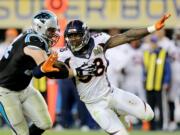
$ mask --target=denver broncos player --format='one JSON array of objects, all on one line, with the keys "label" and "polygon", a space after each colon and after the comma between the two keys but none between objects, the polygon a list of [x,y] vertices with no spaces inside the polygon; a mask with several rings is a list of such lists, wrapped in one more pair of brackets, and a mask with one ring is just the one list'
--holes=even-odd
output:
[{"label": "denver broncos player", "polygon": [[85,23],[79,20],[70,21],[67,25],[65,32],[65,39],[67,43],[67,48],[61,49],[59,51],[59,61],[64,61],[74,72],[75,82],[81,99],[85,104],[88,110],[94,119],[108,134],[113,135],[126,135],[128,134],[122,123],[118,117],[119,115],[124,116],[128,114],[135,116],[140,119],[147,120],[153,119],[154,115],[152,110],[149,105],[136,96],[132,94],[111,86],[108,80],[106,73],[108,62],[105,57],[104,53],[107,49],[129,42],[133,40],[139,39],[159,29],[163,28],[165,20],[169,18],[169,14],[162,17],[155,25],[145,28],[130,30],[124,33],[110,37],[107,33],[99,33],[91,35]]},{"label": "denver broncos player", "polygon": [[[41,11],[34,16],[32,22],[32,28],[19,35],[12,43],[7,49],[3,57],[0,61],[0,112],[8,124],[16,135],[39,135],[52,126],[52,123],[48,111],[47,106],[43,98],[38,91],[33,88],[29,86],[32,76],[39,77],[46,75],[52,77],[51,72],[58,72],[59,69],[52,67],[57,57],[55,54],[50,55],[48,59],[47,54],[50,46],[55,45],[59,37],[59,29],[56,15],[49,11],[43,10],[45,11]],[[29,128],[27,123],[26,118],[30,119],[33,123]],[[64,70],[63,75],[60,75],[61,77],[69,71]]]}]

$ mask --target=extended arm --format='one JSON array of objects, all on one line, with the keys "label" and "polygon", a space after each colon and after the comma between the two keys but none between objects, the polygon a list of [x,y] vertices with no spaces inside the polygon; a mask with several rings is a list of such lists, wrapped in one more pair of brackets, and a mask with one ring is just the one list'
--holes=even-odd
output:
[{"label": "extended arm", "polygon": [[121,34],[116,35],[111,37],[107,43],[106,48],[106,49],[118,46],[119,45],[130,42],[131,41],[136,40],[142,38],[151,33],[157,30],[159,30],[163,28],[165,24],[164,24],[166,20],[170,17],[170,14],[167,14],[163,16],[160,20],[155,23],[155,25],[147,27],[147,28],[134,29],[128,30],[128,31]]}]

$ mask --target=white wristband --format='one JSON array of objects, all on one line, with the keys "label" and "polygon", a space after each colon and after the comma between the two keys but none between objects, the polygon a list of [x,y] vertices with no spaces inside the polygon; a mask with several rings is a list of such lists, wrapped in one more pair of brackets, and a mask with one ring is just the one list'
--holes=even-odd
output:
[{"label": "white wristband", "polygon": [[152,33],[156,31],[155,25],[153,25],[148,27],[147,26],[147,31],[150,33]]}]

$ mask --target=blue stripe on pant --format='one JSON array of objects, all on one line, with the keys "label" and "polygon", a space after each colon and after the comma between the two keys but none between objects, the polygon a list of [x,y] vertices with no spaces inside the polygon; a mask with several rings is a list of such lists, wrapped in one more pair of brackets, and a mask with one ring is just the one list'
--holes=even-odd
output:
[{"label": "blue stripe on pant", "polygon": [[8,126],[15,132],[16,135],[17,133],[11,124],[8,118],[3,105],[0,101],[0,113]]}]

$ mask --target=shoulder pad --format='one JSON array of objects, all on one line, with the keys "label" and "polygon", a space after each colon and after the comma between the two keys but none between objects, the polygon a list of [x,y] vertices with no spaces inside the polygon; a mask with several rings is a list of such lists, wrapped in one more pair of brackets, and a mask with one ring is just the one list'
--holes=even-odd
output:
[{"label": "shoulder pad", "polygon": [[110,39],[110,35],[106,33],[102,32],[101,33],[97,33],[93,35],[92,36],[97,43],[101,43],[104,44]]},{"label": "shoulder pad", "polygon": [[27,34],[25,38],[25,44],[28,46],[34,46],[42,49],[43,50],[48,51],[48,45],[45,39],[44,39],[40,36],[36,34],[32,33],[31,34]]},{"label": "shoulder pad", "polygon": [[63,62],[68,58],[72,56],[72,54],[67,47],[64,47],[57,50],[58,55],[58,59],[59,61],[63,61]]}]

